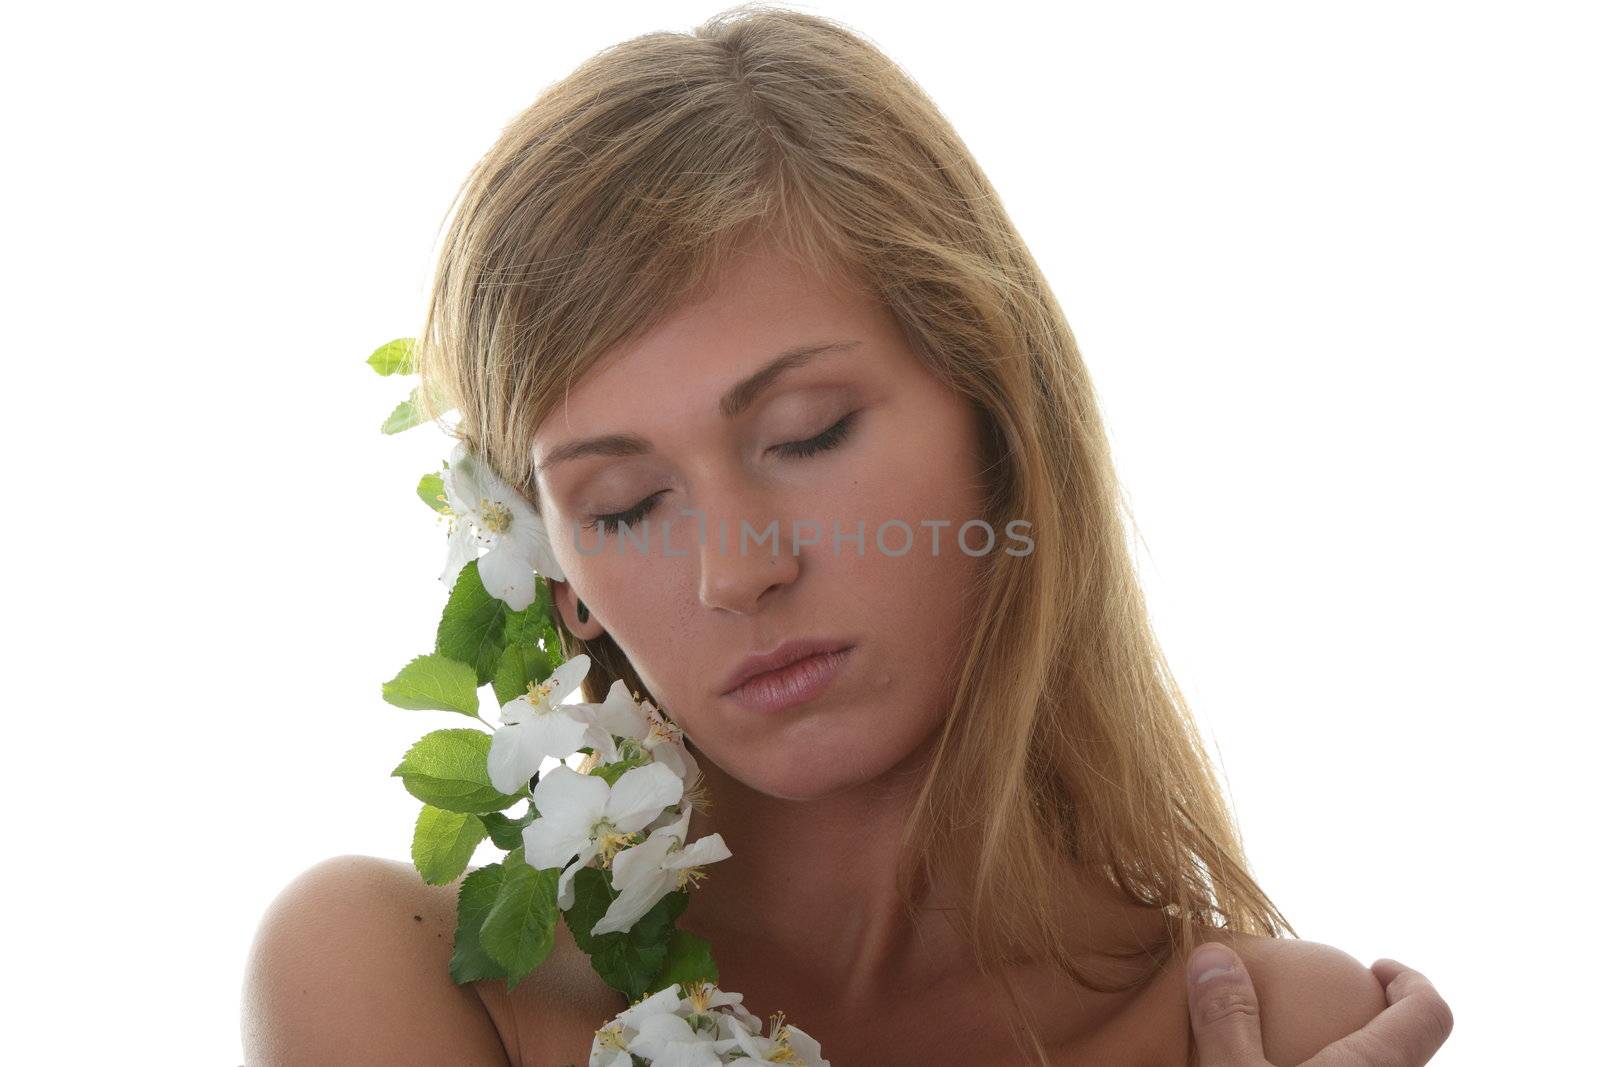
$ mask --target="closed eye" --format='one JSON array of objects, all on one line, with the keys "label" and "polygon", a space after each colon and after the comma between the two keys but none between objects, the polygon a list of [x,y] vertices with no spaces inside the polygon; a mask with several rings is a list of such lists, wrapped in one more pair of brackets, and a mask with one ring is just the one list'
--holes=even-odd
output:
[{"label": "closed eye", "polygon": [[[860,413],[859,409],[847,414],[822,433],[805,440],[772,446],[769,450],[787,458],[807,458],[837,447],[848,437]],[[614,530],[624,524],[631,526],[640,522],[653,510],[657,499],[668,490],[664,489],[647,497],[638,504],[624,511],[592,516],[581,525],[586,529],[601,528],[602,536],[607,528]]]},{"label": "closed eye", "polygon": [[824,432],[804,441],[794,442],[773,446],[771,450],[790,458],[804,458],[837,447],[849,433],[859,413],[858,410],[849,413]]}]

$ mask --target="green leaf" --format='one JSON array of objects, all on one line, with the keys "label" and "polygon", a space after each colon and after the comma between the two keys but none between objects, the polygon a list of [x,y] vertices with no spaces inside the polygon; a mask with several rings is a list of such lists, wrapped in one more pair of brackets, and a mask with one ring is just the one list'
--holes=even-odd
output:
[{"label": "green leaf", "polygon": [[485,827],[495,846],[509,852],[523,846],[522,830],[539,816],[537,809],[530,800],[528,812],[519,817],[511,818],[500,812],[482,814],[477,817]]},{"label": "green leaf", "polygon": [[560,912],[556,902],[557,886],[561,868],[536,869],[525,862],[522,848],[507,854],[499,894],[483,922],[480,938],[484,950],[507,970],[509,993],[548,956],[554,944],[554,927]]},{"label": "green leaf", "polygon": [[508,612],[505,625],[504,644],[508,646],[538,647],[541,638],[555,635],[550,619],[551,593],[547,577],[539,576],[535,583],[535,597],[528,607],[519,612]]},{"label": "green leaf", "polygon": [[647,763],[649,758],[641,755],[633,758],[621,759],[615,762],[599,766],[588,772],[606,781],[608,785],[614,786],[619,778],[629,770]]},{"label": "green leaf", "polygon": [[477,689],[479,684],[473,665],[437,653],[415,656],[394,678],[382,684],[383,700],[400,707],[413,710],[446,710],[477,717],[479,701]]},{"label": "green leaf", "polygon": [[401,338],[389,342],[376,349],[367,359],[368,364],[380,375],[407,374],[416,373],[414,366],[414,338]]},{"label": "green leaf", "polygon": [[687,905],[689,895],[681,890],[668,894],[628,930],[593,936],[589,933],[617,895],[600,869],[587,867],[578,871],[575,877],[575,897],[573,907],[562,913],[576,942],[591,958],[591,965],[607,984],[625,994],[632,1000],[638,1000],[650,990],[652,980],[666,963],[668,942],[676,919]]},{"label": "green leaf", "polygon": [[437,629],[435,653],[471,666],[475,673],[474,688],[490,681],[494,677],[504,643],[503,635],[510,610],[505,602],[491,595],[482,584],[476,559],[465,564],[455,582]]},{"label": "green leaf", "polygon": [[523,646],[509,645],[502,651],[492,682],[496,700],[501,707],[517,697],[527,694],[529,683],[546,678],[554,669],[549,656],[538,649]]},{"label": "green leaf", "polygon": [[436,511],[443,511],[447,506],[447,502],[441,473],[433,472],[424,475],[419,481],[416,491],[419,497],[432,508]]},{"label": "green leaf", "polygon": [[687,984],[696,981],[719,982],[719,973],[706,940],[685,930],[674,927],[667,943],[666,961],[661,971],[649,984],[649,992],[656,992],[675,983]]},{"label": "green leaf", "polygon": [[415,865],[425,882],[432,885],[443,885],[453,881],[463,873],[487,831],[484,823],[474,814],[450,811],[425,803],[419,813],[414,832],[411,854]]},{"label": "green leaf", "polygon": [[481,931],[484,919],[497,898],[504,873],[502,863],[493,863],[470,872],[459,888],[457,898],[458,923],[449,970],[453,981],[458,985],[477,980],[506,977],[506,969],[482,950]]},{"label": "green leaf", "polygon": [[390,775],[401,777],[407,791],[423,802],[452,812],[478,814],[502,810],[526,795],[524,789],[513,795],[502,794],[489,782],[487,760],[491,737],[488,733],[470,728],[434,730],[418,740]]},{"label": "green leaf", "polygon": [[424,421],[417,402],[418,388],[413,388],[408,398],[396,406],[381,426],[381,431],[385,434],[394,434],[419,425]]}]

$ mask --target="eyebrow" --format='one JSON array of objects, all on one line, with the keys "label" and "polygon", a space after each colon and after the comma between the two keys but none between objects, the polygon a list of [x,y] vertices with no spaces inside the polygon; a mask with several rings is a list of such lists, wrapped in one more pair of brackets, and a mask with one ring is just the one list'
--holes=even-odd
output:
[{"label": "eyebrow", "polygon": [[[862,344],[859,340],[829,342],[791,347],[753,373],[729,388],[718,401],[718,410],[724,418],[731,419],[748,409],[758,397],[788,371],[801,366],[821,355],[850,350]],[[651,443],[641,436],[630,433],[617,433],[575,440],[555,447],[535,468],[545,470],[560,463],[587,456],[624,457],[645,454],[653,450]]]}]

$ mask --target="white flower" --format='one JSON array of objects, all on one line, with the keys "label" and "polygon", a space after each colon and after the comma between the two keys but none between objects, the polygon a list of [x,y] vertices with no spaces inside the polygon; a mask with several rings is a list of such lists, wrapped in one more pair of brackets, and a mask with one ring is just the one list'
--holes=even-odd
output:
[{"label": "white flower", "polygon": [[621,678],[612,683],[603,703],[581,705],[579,715],[596,727],[591,745],[600,757],[601,763],[613,763],[620,758],[613,736],[643,742],[649,732],[649,724]]},{"label": "white flower", "polygon": [[712,1013],[719,1023],[719,1032],[723,1038],[734,1036],[727,1020],[736,1017],[750,1033],[760,1034],[762,1027],[762,1022],[742,1005],[743,994],[721,990],[714,982],[690,982],[684,993],[684,1009],[679,1013]]},{"label": "white flower", "polygon": [[516,612],[524,609],[535,599],[537,574],[553,580],[564,580],[564,574],[555,558],[547,529],[527,501],[462,442],[458,442],[442,475],[450,524],[447,564],[439,579],[451,589],[466,563],[478,558],[479,574],[485,589]]},{"label": "white flower", "polygon": [[721,1040],[692,1028],[687,1020],[676,1014],[654,1014],[641,1021],[638,1033],[628,1045],[629,1052],[647,1058],[653,1067],[721,1067],[723,1062],[720,1053],[734,1046],[735,1039]]},{"label": "white flower", "polygon": [[643,746],[651,755],[653,760],[667,764],[684,780],[686,788],[692,788],[700,775],[696,761],[683,742],[682,730],[666,719],[659,709],[646,700],[642,706],[646,729],[641,739]]},{"label": "white flower", "polygon": [[600,756],[600,763],[616,762],[621,756],[612,737],[635,741],[651,761],[666,764],[684,781],[686,789],[693,788],[700,775],[697,763],[684,744],[682,731],[648,700],[635,700],[621,679],[612,682],[603,704],[583,704],[581,716],[598,726],[592,746]]},{"label": "white flower", "polygon": [[564,759],[599,738],[584,705],[562,704],[563,700],[577,688],[590,669],[590,657],[580,654],[564,662],[544,681],[503,705],[500,711],[502,726],[493,733],[488,758],[488,770],[492,785],[502,793],[513,794],[526,785],[545,758]]},{"label": "white flower", "polygon": [[572,883],[577,871],[598,855],[607,861],[619,849],[631,843],[634,833],[647,825],[682,797],[683,782],[665,765],[652,763],[625,771],[612,786],[599,776],[581,774],[561,764],[542,777],[533,791],[533,803],[540,815],[523,829],[526,862],[538,869],[564,867],[558,885],[558,906],[564,910],[570,908],[575,897]]},{"label": "white flower", "polygon": [[[751,1053],[741,1050],[740,1041],[761,1042],[751,1047],[765,1050],[775,1058],[751,1062],[800,1062],[786,1057],[815,1052],[815,1067],[828,1067],[815,1042],[791,1027],[783,1040],[768,1041],[759,1037],[762,1022],[741,1005],[742,994],[720,990],[714,982],[692,981],[685,985],[675,984],[632,1005],[595,1033],[588,1067],[631,1067],[633,1055],[657,1067],[710,1067],[714,1064],[737,1062]],[[734,1059],[722,1058],[732,1052]]]},{"label": "white flower", "polygon": [[612,862],[612,884],[620,893],[591,931],[594,935],[628,930],[659,901],[672,892],[693,884],[702,874],[698,866],[731,857],[731,853],[720,834],[703,837],[684,847],[690,811],[686,809],[673,824],[655,829],[644,842],[621,851]]},{"label": "white flower", "polygon": [[610,1022],[595,1032],[589,1059],[589,1067],[633,1067],[633,1062],[627,1046],[637,1034],[639,1026],[645,1018],[658,1014],[673,1014],[677,1012],[682,1001],[678,993],[679,985],[674,984],[651,995],[621,1012]]},{"label": "white flower", "polygon": [[766,1063],[778,1063],[794,1067],[830,1067],[829,1061],[822,1058],[820,1044],[800,1029],[782,1021],[782,1013],[775,1017],[772,1037],[765,1037],[751,1033],[737,1020],[729,1020],[739,1048],[749,1059],[742,1061],[753,1064]]},{"label": "white flower", "polygon": [[613,1021],[636,1031],[643,1019],[655,1014],[678,1012],[685,999],[682,995],[682,986],[674,982],[671,986],[656,992],[620,1012]]},{"label": "white flower", "polygon": [[[712,1003],[735,1003],[743,997],[723,994],[713,1000],[701,983],[693,983],[688,996],[680,996],[681,985],[675,983],[621,1012],[608,1026],[597,1033],[591,1052],[591,1066],[596,1065],[596,1053],[620,1048],[646,1059],[655,1067],[721,1067],[721,1053],[735,1048],[736,1041],[731,1035],[723,1036],[724,1027],[720,1013],[710,1013]],[[602,1057],[598,1067],[612,1067]]]}]

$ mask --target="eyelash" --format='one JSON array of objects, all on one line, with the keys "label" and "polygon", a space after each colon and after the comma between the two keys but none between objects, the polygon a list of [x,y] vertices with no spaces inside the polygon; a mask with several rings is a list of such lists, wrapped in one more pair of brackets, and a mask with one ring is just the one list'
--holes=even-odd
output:
[{"label": "eyelash", "polygon": [[[825,431],[809,439],[773,446],[773,450],[777,451],[786,458],[808,458],[837,447],[844,441],[853,427],[859,411],[853,411],[839,420]],[[642,520],[652,509],[654,500],[667,490],[663,490],[646,498],[634,507],[622,512],[593,516],[582,524],[585,529],[606,528],[614,529],[624,522],[631,526]]]}]

